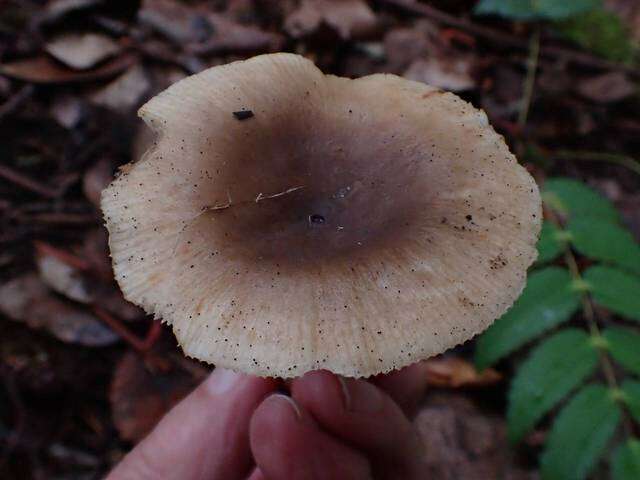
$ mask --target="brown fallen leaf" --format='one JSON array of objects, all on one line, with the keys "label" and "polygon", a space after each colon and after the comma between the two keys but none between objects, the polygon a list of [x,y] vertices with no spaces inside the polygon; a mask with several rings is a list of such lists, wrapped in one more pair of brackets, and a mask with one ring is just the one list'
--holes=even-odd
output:
[{"label": "brown fallen leaf", "polygon": [[429,57],[435,55],[441,55],[444,47],[438,26],[425,19],[416,22],[411,28],[405,27],[395,28],[388,31],[384,37],[383,43],[385,55],[387,63],[384,70],[394,73],[400,74],[406,70],[416,59]]},{"label": "brown fallen leaf", "polygon": [[83,175],[82,189],[85,196],[96,208],[100,208],[101,191],[113,180],[114,174],[114,168],[111,159],[107,157],[103,157],[91,166]]},{"label": "brown fallen leaf", "polygon": [[299,7],[287,16],[284,26],[285,30],[294,38],[300,38],[315,33],[323,23],[334,30],[344,40],[362,38],[373,32],[377,26],[377,18],[365,1],[361,0],[302,0]]},{"label": "brown fallen leaf", "polygon": [[113,273],[111,261],[109,257],[108,242],[108,235],[105,227],[101,226],[90,231],[86,234],[81,248],[78,253],[87,263],[91,272],[101,280],[106,281],[113,281]]},{"label": "brown fallen leaf", "polygon": [[[105,228],[98,228],[87,233],[82,246],[73,253],[66,262],[71,267],[75,267],[77,274],[79,269],[84,275],[81,280],[91,304],[100,307],[116,317],[124,321],[139,320],[147,316],[142,309],[124,299],[121,291],[117,286],[113,278],[113,273],[108,248],[108,240]],[[83,265],[76,265],[73,261],[69,264],[71,258],[81,259]],[[58,259],[60,253],[65,251],[58,250]],[[64,255],[60,260],[65,263]]]},{"label": "brown fallen leaf", "polygon": [[45,23],[45,24],[57,22],[69,14],[77,11],[91,8],[102,4],[105,0],[53,0],[47,4],[42,13],[37,20],[37,23]]},{"label": "brown fallen leaf", "polygon": [[113,76],[137,62],[137,55],[129,53],[120,56],[92,70],[80,71],[76,71],[65,67],[57,63],[46,55],[0,64],[0,73],[7,76],[21,80],[34,83],[70,83],[90,81]]},{"label": "brown fallen leaf", "polygon": [[77,253],[87,263],[92,281],[88,282],[89,290],[94,300],[93,304],[98,306],[120,319],[127,322],[145,318],[146,314],[141,308],[127,301],[115,282],[108,247],[108,235],[104,226],[90,231],[85,236],[84,241]]},{"label": "brown fallen leaf", "polygon": [[116,317],[125,322],[139,321],[147,317],[147,314],[139,307],[127,301],[124,297],[120,289],[114,284],[101,284],[97,283],[92,286],[91,292],[95,299],[94,304],[102,307],[106,311]]},{"label": "brown fallen leaf", "polygon": [[1,99],[5,99],[9,97],[11,93],[12,89],[11,87],[11,83],[8,79],[4,77],[0,77],[0,97]]},{"label": "brown fallen leaf", "polygon": [[65,33],[47,42],[44,47],[46,51],[56,59],[67,66],[77,70],[86,70],[107,59],[117,54],[121,49],[120,45],[110,38],[105,35],[93,33]]},{"label": "brown fallen leaf", "polygon": [[69,302],[64,302],[53,295],[36,274],[27,274],[16,278],[0,286],[0,312],[13,320],[25,323],[33,329],[44,329],[63,342],[96,347],[110,345],[118,341],[119,337],[92,314]]},{"label": "brown fallen leaf", "polygon": [[61,294],[72,300],[82,303],[87,304],[94,299],[87,289],[84,279],[79,270],[59,257],[48,253],[40,249],[37,253],[36,260],[40,276],[47,286],[56,292]]},{"label": "brown fallen leaf", "polygon": [[49,456],[59,462],[65,464],[69,464],[83,468],[91,468],[95,469],[99,467],[101,459],[98,456],[81,449],[75,448],[59,443],[52,443],[47,449]]},{"label": "brown fallen leaf", "polygon": [[632,194],[626,194],[617,205],[622,214],[626,224],[634,235],[636,239],[640,242],[640,191]]},{"label": "brown fallen leaf", "polygon": [[275,51],[280,50],[284,42],[284,38],[278,34],[267,32],[252,26],[246,26],[230,20],[219,14],[209,13],[206,18],[212,28],[212,32],[208,39],[202,42],[194,44],[188,46],[187,50],[196,54],[208,54],[224,52],[271,51]]},{"label": "brown fallen leaf", "polygon": [[407,79],[421,82],[447,90],[455,92],[469,90],[475,88],[476,84],[471,75],[471,71],[473,66],[473,59],[469,56],[464,56],[450,57],[432,57],[425,59],[419,59],[413,62],[403,75]]},{"label": "brown fallen leaf", "polygon": [[636,42],[640,42],[640,3],[636,0],[604,0],[604,8],[613,12],[619,16],[627,28],[630,35]]},{"label": "brown fallen leaf", "polygon": [[83,102],[75,96],[63,94],[56,97],[53,102],[50,109],[51,114],[57,123],[69,130],[73,130],[81,121],[86,114]]},{"label": "brown fallen leaf", "polygon": [[131,149],[131,158],[135,158],[137,159],[142,158],[143,154],[151,147],[157,135],[143,123],[138,123],[136,131],[133,137]]},{"label": "brown fallen leaf", "polygon": [[265,31],[256,27],[241,24],[220,14],[198,9],[170,0],[145,0],[139,14],[140,21],[149,26],[186,51],[197,54],[207,54],[225,52],[258,51],[275,51],[280,49],[284,40],[281,35]]},{"label": "brown fallen leaf", "polygon": [[502,375],[495,370],[490,368],[478,372],[470,362],[458,357],[448,356],[440,358],[433,358],[426,361],[428,384],[432,386],[453,388],[468,387],[483,387],[493,385],[502,380]]},{"label": "brown fallen leaf", "polygon": [[121,75],[93,94],[90,98],[91,102],[109,109],[125,113],[135,108],[139,107],[144,96],[150,89],[151,85],[144,70],[141,66],[136,64],[131,67]]},{"label": "brown fallen leaf", "polygon": [[206,41],[212,33],[212,29],[202,14],[198,13],[195,9],[185,4],[170,0],[144,0],[141,8],[138,13],[138,18],[139,22],[150,27],[174,43],[179,46],[192,42],[199,42]]},{"label": "brown fallen leaf", "polygon": [[506,422],[502,415],[492,414],[480,409],[468,398],[453,392],[431,392],[413,422],[423,445],[424,478],[444,480],[464,479],[473,480],[498,479],[507,480],[539,480],[539,474],[533,470],[525,470],[515,457],[508,443],[506,432]]},{"label": "brown fallen leaf", "polygon": [[579,93],[584,97],[598,103],[610,103],[619,101],[633,94],[637,91],[636,85],[630,81],[628,77],[622,72],[610,72],[590,78],[579,83],[577,88]]},{"label": "brown fallen leaf", "polygon": [[163,368],[158,368],[147,362],[139,355],[133,352],[127,352],[120,360],[114,372],[109,395],[111,406],[113,421],[122,439],[135,442],[143,438],[157,423],[168,410],[191,391],[205,376],[206,370],[194,362],[184,359],[191,364],[186,368],[180,364],[181,360],[171,358]]},{"label": "brown fallen leaf", "polygon": [[419,58],[426,54],[427,50],[427,38],[419,31],[415,29],[405,28],[399,28],[390,31],[384,38],[383,44],[387,63],[386,69],[390,72],[400,73],[406,70],[414,59]]}]

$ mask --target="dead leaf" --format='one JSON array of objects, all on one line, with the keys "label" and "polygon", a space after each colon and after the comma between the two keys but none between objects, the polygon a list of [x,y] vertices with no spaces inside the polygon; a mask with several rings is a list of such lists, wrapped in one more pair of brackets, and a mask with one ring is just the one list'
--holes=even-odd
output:
[{"label": "dead leaf", "polygon": [[41,250],[38,251],[36,259],[41,279],[54,291],[63,295],[72,300],[87,304],[93,300],[86,287],[85,282],[81,274],[76,268],[57,257]]},{"label": "dead leaf", "polygon": [[386,70],[395,73],[400,73],[406,70],[413,61],[418,58],[422,58],[440,49],[435,45],[439,40],[438,29],[435,25],[425,20],[421,20],[415,24],[412,28],[396,28],[391,30],[385,35],[383,43],[387,63]]},{"label": "dead leaf", "polygon": [[430,394],[413,422],[423,444],[423,458],[426,469],[424,478],[449,480],[460,479],[472,479],[537,480],[538,472],[525,470],[519,466],[509,446],[506,433],[506,422],[502,415],[491,415],[475,406],[468,398],[450,393]]},{"label": "dead leaf", "polygon": [[135,442],[143,438],[157,423],[167,411],[191,391],[204,376],[206,371],[196,363],[184,360],[192,364],[188,370],[175,361],[170,361],[165,369],[152,369],[154,365],[148,365],[141,356],[133,352],[127,352],[121,359],[116,367],[110,389],[109,397],[111,405],[113,421],[122,439]]},{"label": "dead leaf", "polygon": [[333,29],[343,40],[354,39],[365,37],[373,32],[377,26],[377,18],[365,1],[361,0],[302,0],[299,7],[287,16],[284,26],[285,30],[294,38],[300,38],[315,33],[323,23]]},{"label": "dead leaf", "polygon": [[61,35],[46,43],[44,48],[51,55],[59,61],[72,68],[79,70],[85,70],[91,68],[97,64],[117,54],[121,49],[118,43],[104,35],[93,33],[86,33],[82,34],[74,33],[67,33]]},{"label": "dead leaf", "polygon": [[636,42],[640,42],[640,3],[636,0],[604,0],[604,9],[612,11],[618,15],[628,29],[631,36]]},{"label": "dead leaf", "polygon": [[213,32],[211,26],[206,19],[204,14],[202,14],[184,4],[178,3],[171,0],[144,0],[142,7],[138,13],[139,22],[152,28],[179,46],[193,42],[203,42],[207,40]]},{"label": "dead leaf", "polygon": [[567,91],[572,91],[575,87],[575,78],[573,74],[567,71],[563,64],[552,64],[545,68],[540,70],[536,78],[536,87],[547,94],[558,95],[567,95]]},{"label": "dead leaf", "polygon": [[94,206],[99,209],[100,205],[101,193],[114,178],[114,168],[110,158],[104,157],[99,160],[84,173],[82,185],[83,192],[86,198],[89,199]]},{"label": "dead leaf", "polygon": [[38,21],[42,23],[54,23],[70,13],[80,10],[82,10],[97,6],[103,3],[105,0],[53,0],[47,4],[47,5]]},{"label": "dead leaf", "polygon": [[132,159],[137,160],[141,159],[144,153],[152,146],[155,139],[156,139],[156,135],[144,122],[140,122],[133,138],[131,152]]},{"label": "dead leaf", "polygon": [[8,98],[11,92],[11,83],[8,79],[4,77],[0,77],[0,98],[4,99]]},{"label": "dead leaf", "polygon": [[473,59],[469,56],[460,56],[458,57],[431,57],[427,59],[419,59],[413,62],[403,76],[408,79],[425,83],[446,90],[456,92],[468,90],[475,88],[476,84],[471,75],[472,65]]},{"label": "dead leaf", "polygon": [[59,95],[54,100],[50,110],[53,117],[58,123],[67,129],[70,130],[74,129],[80,122],[86,113],[84,105],[82,101],[76,97],[71,95]]},{"label": "dead leaf", "polygon": [[95,469],[99,467],[101,461],[99,457],[87,451],[65,445],[61,443],[54,443],[47,448],[49,456],[59,462],[73,465],[85,468],[90,468]]},{"label": "dead leaf", "polygon": [[83,244],[80,250],[75,253],[87,263],[87,271],[90,275],[90,280],[86,283],[89,293],[93,299],[93,304],[105,310],[119,319],[127,322],[143,319],[146,315],[142,309],[126,300],[114,280],[111,262],[108,247],[108,236],[105,228],[97,228],[86,234]]},{"label": "dead leaf", "polygon": [[622,214],[626,224],[634,235],[636,239],[640,242],[640,193],[626,194],[617,205]]},{"label": "dead leaf", "polygon": [[127,301],[124,297],[120,289],[114,284],[95,284],[91,291],[95,299],[95,304],[102,307],[106,311],[121,320],[128,322],[138,321],[144,319],[147,315],[141,308]]},{"label": "dead leaf", "polygon": [[118,341],[118,336],[93,315],[69,302],[65,302],[52,295],[46,286],[34,273],[15,278],[0,286],[0,312],[13,320],[23,322],[35,329],[44,329],[60,340],[64,342],[96,347],[110,345]]},{"label": "dead leaf", "polygon": [[493,369],[489,368],[479,373],[472,364],[461,358],[457,357],[447,356],[448,357],[430,359],[426,361],[428,384],[433,386],[453,388],[468,387],[483,387],[493,385],[502,380],[502,375]]},{"label": "dead leaf", "polygon": [[8,63],[0,64],[0,73],[10,77],[29,82],[38,83],[67,83],[84,82],[113,76],[137,62],[137,56],[134,54],[124,54],[101,66],[91,70],[83,71],[77,71],[70,69],[58,64],[47,56],[40,56]]},{"label": "dead leaf", "polygon": [[213,13],[209,13],[206,17],[212,28],[212,32],[208,39],[202,42],[189,46],[186,50],[198,54],[208,54],[226,52],[267,51],[276,51],[280,49],[284,42],[284,38],[280,35],[273,33],[264,31],[255,27],[243,25],[228,19],[221,15]]},{"label": "dead leaf", "polygon": [[113,110],[125,113],[139,106],[144,95],[150,90],[151,86],[146,74],[141,65],[133,65],[131,68],[91,96],[90,100],[94,103]]},{"label": "dead leaf", "polygon": [[583,81],[578,84],[578,92],[584,97],[598,103],[610,103],[620,101],[636,92],[636,88],[635,84],[631,82],[625,74],[621,72],[611,72],[599,75]]},{"label": "dead leaf", "polygon": [[171,0],[145,0],[143,7],[139,13],[140,21],[148,25],[185,50],[197,54],[207,54],[225,52],[256,51],[274,51],[279,50],[283,43],[283,37],[278,34],[267,32],[252,26],[243,25],[220,14],[191,8],[183,4],[179,4]]},{"label": "dead leaf", "polygon": [[[156,89],[163,90],[186,77],[185,69],[173,66],[161,65],[155,65],[150,68],[152,83]],[[133,157],[137,159],[141,157]]]}]

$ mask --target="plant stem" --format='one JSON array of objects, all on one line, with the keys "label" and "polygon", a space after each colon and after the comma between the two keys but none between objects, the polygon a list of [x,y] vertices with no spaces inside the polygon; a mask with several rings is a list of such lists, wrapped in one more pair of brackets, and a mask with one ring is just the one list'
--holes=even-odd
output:
[{"label": "plant stem", "polygon": [[540,27],[536,25],[529,42],[529,53],[527,61],[527,70],[523,86],[523,97],[519,113],[517,123],[522,129],[526,124],[534,89],[540,50]]},{"label": "plant stem", "polygon": [[[597,338],[601,337],[600,329],[589,293],[582,295],[581,300],[584,316],[591,336]],[[615,391],[619,391],[619,387],[614,368],[608,353],[602,348],[597,348],[598,352],[601,369],[609,388]],[[569,245],[565,242],[564,251],[564,259],[574,280],[582,283],[584,281],[581,274],[575,257]],[[631,421],[626,408],[622,408],[623,412],[623,427],[627,436],[630,437],[633,431]],[[545,210],[550,221],[557,227],[562,230],[563,226],[560,220],[553,210],[549,208]]]}]

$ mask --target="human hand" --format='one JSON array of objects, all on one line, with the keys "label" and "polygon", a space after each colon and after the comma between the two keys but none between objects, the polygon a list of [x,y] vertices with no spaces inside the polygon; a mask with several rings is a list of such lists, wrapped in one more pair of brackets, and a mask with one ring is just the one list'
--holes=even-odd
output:
[{"label": "human hand", "polygon": [[238,479],[260,480],[337,479],[353,480],[370,479],[424,479],[421,443],[408,418],[427,386],[424,364],[416,364],[402,370],[367,381],[343,378],[325,371],[311,372],[288,383],[289,396],[278,392],[278,381],[239,374],[219,368],[193,392],[169,412],[149,435],[129,453],[106,479],[113,480],[179,479],[183,480]]}]

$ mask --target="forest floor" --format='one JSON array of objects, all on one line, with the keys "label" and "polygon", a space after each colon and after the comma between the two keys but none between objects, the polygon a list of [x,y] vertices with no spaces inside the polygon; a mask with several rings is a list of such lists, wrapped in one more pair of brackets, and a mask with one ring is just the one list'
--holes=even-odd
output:
[{"label": "forest floor", "polygon": [[[0,478],[69,479],[99,479],[165,412],[205,376],[209,367],[184,358],[171,332],[124,300],[113,279],[99,204],[100,194],[119,166],[139,157],[149,139],[135,112],[143,102],[177,80],[208,67],[266,52],[289,51],[308,56],[325,72],[352,77],[387,71],[449,90],[487,112],[490,121],[538,181],[557,175],[579,178],[615,202],[630,229],[640,238],[640,178],[632,160],[640,151],[640,70],[599,56],[566,40],[549,26],[473,15],[473,0],[420,2],[411,0],[307,0],[184,0],[106,1],[96,0],[0,0],[0,389]],[[479,375],[470,364],[473,341],[431,362],[431,388],[416,421],[425,442],[434,479],[537,478],[536,459],[545,434],[544,425],[516,448],[510,448],[505,437],[505,392],[516,357],[500,363],[497,368]],[[618,0],[607,4],[627,21],[632,36],[640,40],[640,11],[636,2]]]}]

